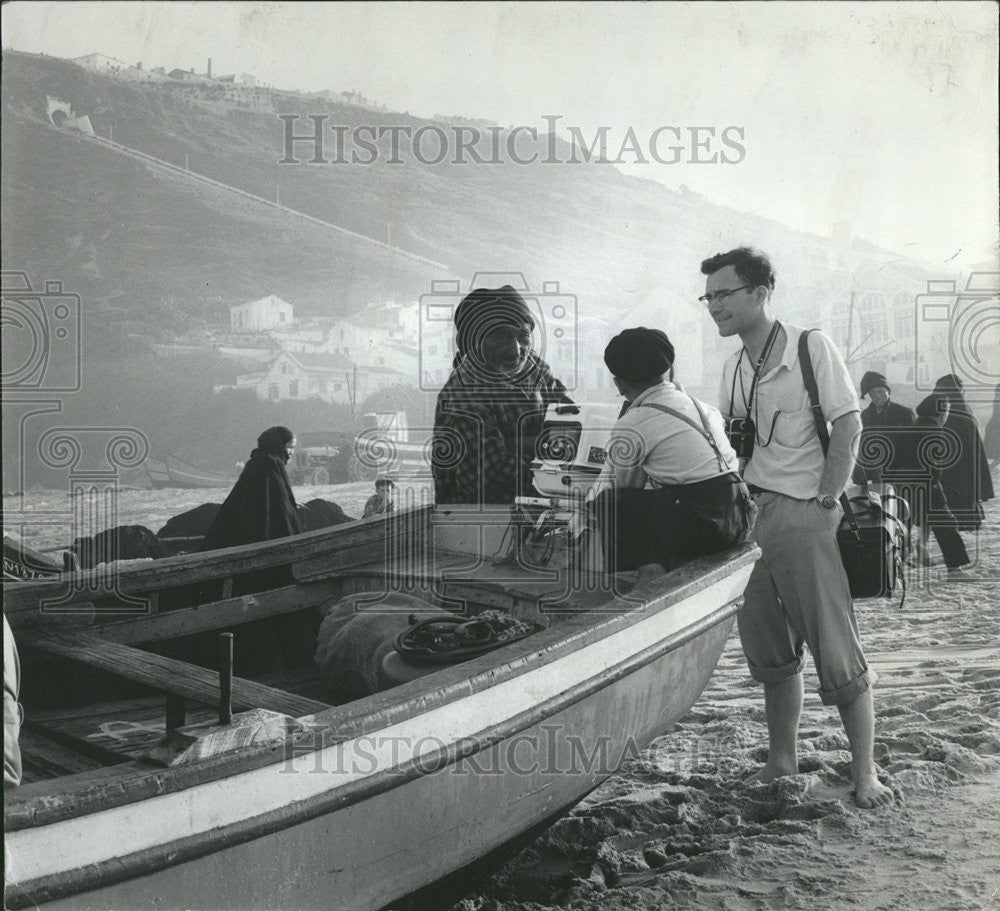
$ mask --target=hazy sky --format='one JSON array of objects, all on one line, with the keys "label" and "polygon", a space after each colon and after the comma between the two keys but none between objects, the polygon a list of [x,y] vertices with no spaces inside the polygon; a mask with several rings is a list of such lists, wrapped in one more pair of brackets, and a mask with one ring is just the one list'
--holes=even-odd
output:
[{"label": "hazy sky", "polygon": [[561,116],[560,127],[577,126],[589,137],[600,125],[609,127],[609,147],[617,148],[631,126],[642,145],[658,127],[742,127],[745,156],[738,164],[632,163],[622,169],[678,187],[683,183],[714,201],[752,211],[818,234],[853,233],[942,268],[963,269],[984,259],[997,245],[997,16],[995,3],[661,3],[653,4],[499,3],[74,3],[14,2],[3,6],[3,46],[68,58],[98,51],[131,63],[203,70],[211,56],[214,74],[247,72],[280,88],[357,90],[392,109],[424,116],[459,114],[545,129],[544,115]]}]

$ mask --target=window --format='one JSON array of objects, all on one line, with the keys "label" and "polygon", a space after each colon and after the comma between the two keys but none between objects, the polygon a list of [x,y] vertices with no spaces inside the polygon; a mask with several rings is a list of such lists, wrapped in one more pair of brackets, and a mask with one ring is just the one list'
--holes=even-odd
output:
[{"label": "window", "polygon": [[270,384],[268,388],[268,396],[270,400],[278,401],[279,397],[279,388],[277,384]]},{"label": "window", "polygon": [[287,363],[282,363],[280,366],[280,373],[283,375],[287,374],[288,370],[288,366]]},{"label": "window", "polygon": [[298,397],[299,393],[299,383],[296,379],[289,382],[289,396],[293,398]]}]

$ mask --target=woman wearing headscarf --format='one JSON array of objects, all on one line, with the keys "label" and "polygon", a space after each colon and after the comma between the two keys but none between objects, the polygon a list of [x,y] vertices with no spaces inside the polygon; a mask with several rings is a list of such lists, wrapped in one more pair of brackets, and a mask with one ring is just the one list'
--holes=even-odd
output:
[{"label": "woman wearing headscarf", "polygon": [[257,444],[236,483],[225,500],[205,537],[201,550],[205,551],[268,540],[300,533],[301,529],[290,481],[285,467],[294,449],[294,435],[287,427],[275,426],[266,430],[258,436]]},{"label": "woman wearing headscarf", "polygon": [[941,472],[936,462],[946,457],[950,447],[944,428],[949,417],[950,408],[947,397],[939,393],[931,393],[917,407],[917,416],[914,426],[901,436],[896,464],[901,474],[895,490],[910,506],[912,524],[918,528],[917,550],[921,560],[927,562],[927,545],[930,532],[935,535],[951,579],[966,578],[961,569],[971,563],[959,529],[959,524],[951,509],[940,481]]},{"label": "woman wearing headscarf", "polygon": [[944,426],[958,450],[953,462],[942,470],[940,480],[949,505],[957,520],[959,529],[969,531],[978,530],[983,520],[982,502],[994,498],[994,492],[985,451],[977,422],[964,397],[962,381],[956,374],[948,374],[937,380],[934,391],[947,399],[951,410]]},{"label": "woman wearing headscarf", "polygon": [[547,364],[532,350],[532,331],[536,322],[521,295],[510,284],[497,289],[475,289],[461,301],[455,312],[456,352],[452,372],[437,398],[432,449],[432,468],[437,503],[510,504],[517,495],[532,495],[530,464],[534,456],[534,444],[549,403],[570,402],[564,385],[555,378]]},{"label": "woman wearing headscarf", "polygon": [[[201,550],[206,551],[280,538],[300,533],[301,527],[286,465],[294,449],[294,435],[287,427],[274,426],[261,433],[249,459],[206,534]],[[318,619],[308,614],[256,620],[236,630],[234,665],[236,675],[243,676],[300,665],[308,661],[314,645]],[[275,567],[247,572],[233,579],[232,595],[237,596],[293,584],[290,567]],[[216,635],[197,636],[193,645],[195,662],[207,666],[214,666]],[[223,596],[220,582],[198,586],[194,603],[212,602]]]}]

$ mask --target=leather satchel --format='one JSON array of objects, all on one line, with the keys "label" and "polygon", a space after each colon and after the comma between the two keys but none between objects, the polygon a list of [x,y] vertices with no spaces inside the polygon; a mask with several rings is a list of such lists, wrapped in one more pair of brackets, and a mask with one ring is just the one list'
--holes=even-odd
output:
[{"label": "leather satchel", "polygon": [[[898,583],[902,587],[901,609],[905,598],[904,559],[908,538],[905,522],[897,513],[896,504],[902,504],[908,514],[908,505],[889,488],[883,497],[866,486],[863,495],[850,497],[845,491],[839,498],[845,514],[837,531],[837,542],[853,598],[892,596]],[[812,330],[806,330],[799,337],[799,357],[803,378],[810,400],[818,437],[825,456],[829,447],[829,432],[819,401],[818,389],[808,349],[808,336]]]}]

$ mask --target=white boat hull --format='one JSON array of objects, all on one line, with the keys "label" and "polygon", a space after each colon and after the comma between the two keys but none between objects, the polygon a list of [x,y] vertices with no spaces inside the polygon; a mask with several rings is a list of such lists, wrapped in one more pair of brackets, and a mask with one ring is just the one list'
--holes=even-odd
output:
[{"label": "white boat hull", "polygon": [[[747,561],[664,609],[639,609],[626,624],[613,619],[599,635],[578,624],[577,641],[552,645],[552,655],[526,655],[521,669],[493,684],[470,685],[459,698],[436,699],[435,679],[454,679],[458,667],[377,696],[386,722],[333,745],[144,799],[8,833],[8,905],[18,907],[26,898],[52,908],[378,908],[458,871],[575,804],[633,754],[684,714],[702,691],[721,653],[753,562]],[[426,709],[394,719],[393,702],[426,690]],[[503,651],[529,653],[530,646],[518,645]]]}]

